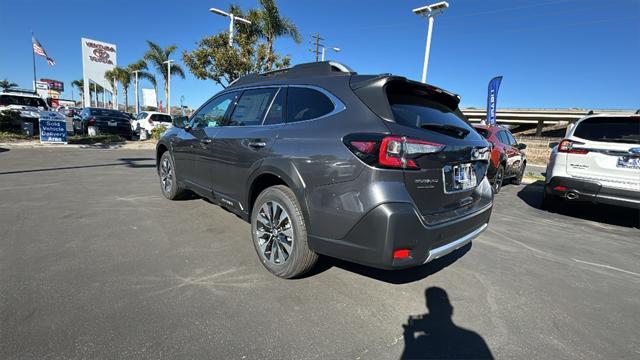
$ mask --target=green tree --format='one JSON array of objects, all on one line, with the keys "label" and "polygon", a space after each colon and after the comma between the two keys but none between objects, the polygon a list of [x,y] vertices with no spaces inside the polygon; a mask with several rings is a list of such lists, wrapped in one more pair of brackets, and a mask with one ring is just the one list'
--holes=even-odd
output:
[{"label": "green tree", "polygon": [[225,87],[240,77],[251,73],[268,71],[274,67],[279,68],[288,67],[291,59],[287,56],[282,57],[274,53],[269,54],[269,47],[267,43],[259,41],[261,37],[259,28],[260,18],[260,10],[250,10],[245,16],[237,6],[230,6],[229,11],[235,15],[246,18],[251,21],[251,25],[238,22],[234,36],[234,47],[228,47],[228,32],[224,31],[218,34],[204,38],[197,43],[197,48],[189,52],[183,51],[182,55],[183,61],[192,74],[199,79],[209,79]]},{"label": "green tree", "polygon": [[84,83],[83,79],[78,79],[80,80],[74,80],[71,82],[71,86],[76,88],[79,92],[81,100],[82,107],[84,107]]},{"label": "green tree", "polygon": [[165,99],[169,97],[168,90],[168,80],[171,75],[177,75],[184,79],[185,76],[182,68],[179,64],[173,63],[170,65],[171,74],[168,73],[168,68],[166,62],[177,49],[176,45],[171,45],[163,49],[162,47],[155,43],[150,41],[147,41],[149,48],[143,58],[160,74],[161,74],[164,81],[164,91]]},{"label": "green tree", "polygon": [[[111,83],[112,88],[113,92],[113,95],[114,103],[116,99],[117,101],[118,93],[118,88],[117,84],[118,80],[118,67],[113,67],[115,68],[105,71],[104,77],[107,81]],[[106,103],[102,105],[106,107]]]},{"label": "green tree", "polygon": [[[147,71],[148,69],[147,63],[142,59],[127,66],[127,68],[131,74],[132,79],[136,78],[135,77],[134,71],[138,71],[138,80],[146,80],[150,82],[153,86],[156,93],[157,93],[157,82],[155,76],[151,73]],[[136,92],[135,96],[138,97],[138,95]]]},{"label": "green tree", "polygon": [[4,92],[11,88],[19,86],[18,85],[18,84],[11,82],[6,78],[4,80],[0,80],[0,88],[2,88]]},{"label": "green tree", "polygon": [[259,19],[258,24],[258,34],[265,39],[267,43],[267,69],[271,70],[277,58],[273,56],[274,52],[274,42],[279,37],[291,37],[298,45],[301,41],[301,37],[295,24],[289,19],[280,15],[279,10],[276,4],[275,0],[258,0],[263,9],[258,10]]}]

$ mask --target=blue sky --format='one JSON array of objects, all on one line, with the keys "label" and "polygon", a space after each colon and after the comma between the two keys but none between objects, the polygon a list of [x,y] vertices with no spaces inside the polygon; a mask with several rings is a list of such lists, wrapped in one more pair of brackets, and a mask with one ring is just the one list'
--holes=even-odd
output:
[{"label": "blue sky", "polygon": [[[504,75],[497,107],[558,108],[559,107],[640,109],[640,0],[634,0],[450,0],[450,9],[436,19],[432,43],[428,82],[460,94],[463,106],[485,107],[487,82],[495,75]],[[117,44],[119,65],[126,65],[142,57],[148,38],[164,46],[176,44],[180,51],[194,49],[196,41],[207,35],[227,30],[229,21],[206,11],[212,6],[226,8],[230,2],[217,0],[151,1],[112,0],[105,2],[78,0],[56,1],[26,0],[1,0],[0,5],[0,23],[3,29],[0,50],[0,79],[7,78],[26,88],[31,88],[32,72],[30,33],[34,31],[38,39],[58,64],[50,68],[42,58],[37,58],[38,77],[64,80],[67,90],[62,97],[71,99],[70,80],[82,78],[80,38],[85,37]],[[341,47],[343,51],[337,54],[329,53],[329,58],[346,63],[360,73],[394,73],[414,79],[420,79],[426,35],[426,21],[410,11],[431,1],[278,0],[281,13],[296,22],[305,40],[299,45],[286,38],[275,42],[278,52],[291,55],[294,64],[314,60],[309,50],[310,33],[320,32],[327,46]],[[211,81],[198,80],[188,73],[186,79],[173,78],[171,103],[175,105],[183,95],[186,104],[197,107],[221,88]],[[232,1],[245,9],[258,6],[255,0]]]}]

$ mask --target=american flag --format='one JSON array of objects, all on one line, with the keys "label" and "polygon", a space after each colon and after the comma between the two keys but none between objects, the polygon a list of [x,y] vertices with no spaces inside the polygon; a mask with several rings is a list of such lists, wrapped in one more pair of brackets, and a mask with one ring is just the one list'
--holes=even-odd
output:
[{"label": "american flag", "polygon": [[48,64],[51,66],[55,65],[55,61],[51,58],[48,56],[46,52],[42,46],[32,34],[32,39],[33,49],[34,53],[38,55],[46,58]]}]

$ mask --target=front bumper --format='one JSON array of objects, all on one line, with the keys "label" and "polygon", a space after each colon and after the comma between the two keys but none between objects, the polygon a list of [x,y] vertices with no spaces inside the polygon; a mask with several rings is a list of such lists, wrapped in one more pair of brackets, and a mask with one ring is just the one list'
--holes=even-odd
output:
[{"label": "front bumper", "polygon": [[[413,205],[406,203],[387,203],[378,206],[365,215],[344,239],[336,240],[316,237],[309,235],[310,247],[318,253],[382,269],[400,269],[418,266],[443,256],[469,243],[486,229],[491,215],[492,203],[474,212],[453,220],[431,226],[425,224],[421,215],[417,213]],[[410,256],[402,259],[393,259],[393,252],[399,249],[408,249]]]},{"label": "front bumper", "polygon": [[551,178],[549,182],[545,185],[545,190],[546,194],[556,196],[573,201],[582,201],[634,208],[640,210],[640,191],[627,190],[607,187],[598,182],[566,177],[555,176]]}]

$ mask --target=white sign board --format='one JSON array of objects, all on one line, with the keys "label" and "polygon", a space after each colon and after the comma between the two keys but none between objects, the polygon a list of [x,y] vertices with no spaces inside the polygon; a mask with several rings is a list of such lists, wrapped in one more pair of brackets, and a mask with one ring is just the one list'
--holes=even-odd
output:
[{"label": "white sign board", "polygon": [[142,91],[143,102],[142,106],[157,107],[157,99],[155,89],[147,89],[143,88]]},{"label": "white sign board", "polygon": [[81,38],[82,48],[83,75],[84,87],[84,102],[86,105],[91,104],[91,100],[89,87],[92,83],[96,83],[113,93],[111,82],[104,78],[104,74],[107,70],[111,70],[117,65],[116,56],[116,45],[90,39]]},{"label": "white sign board", "polygon": [[44,99],[47,99],[49,96],[49,86],[46,82],[36,81],[35,84],[36,91],[38,95]]}]

